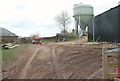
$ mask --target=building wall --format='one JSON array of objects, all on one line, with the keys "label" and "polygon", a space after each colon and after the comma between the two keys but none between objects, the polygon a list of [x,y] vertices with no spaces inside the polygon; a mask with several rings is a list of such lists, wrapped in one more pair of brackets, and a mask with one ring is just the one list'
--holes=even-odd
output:
[{"label": "building wall", "polygon": [[[120,20],[119,22],[120,16],[120,6],[118,6],[116,7],[111,9],[95,17],[94,18],[94,25],[95,35],[94,33],[95,37],[95,41],[99,41],[112,42],[120,42],[120,24],[119,26]],[[88,41],[92,41],[93,37],[93,21],[92,19],[88,25]]]},{"label": "building wall", "polygon": [[17,36],[2,36],[2,43],[16,43]]}]

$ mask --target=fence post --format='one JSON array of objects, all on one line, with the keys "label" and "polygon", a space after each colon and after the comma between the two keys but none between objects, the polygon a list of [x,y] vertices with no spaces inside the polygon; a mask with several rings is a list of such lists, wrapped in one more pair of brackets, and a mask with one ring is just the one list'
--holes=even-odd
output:
[{"label": "fence post", "polygon": [[103,71],[102,74],[103,72],[102,77],[104,79],[108,79],[108,75],[107,66],[107,54],[105,54],[107,49],[104,47],[102,49],[102,67]]}]

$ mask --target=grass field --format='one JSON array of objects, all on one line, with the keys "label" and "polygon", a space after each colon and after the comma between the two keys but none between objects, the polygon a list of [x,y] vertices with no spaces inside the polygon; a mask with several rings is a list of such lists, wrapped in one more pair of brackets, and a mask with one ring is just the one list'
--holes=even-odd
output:
[{"label": "grass field", "polygon": [[26,51],[24,50],[27,50],[29,46],[29,44],[23,44],[18,47],[11,49],[2,49],[2,56],[1,54],[2,58],[3,62],[5,60],[15,59],[16,55],[22,53]]}]

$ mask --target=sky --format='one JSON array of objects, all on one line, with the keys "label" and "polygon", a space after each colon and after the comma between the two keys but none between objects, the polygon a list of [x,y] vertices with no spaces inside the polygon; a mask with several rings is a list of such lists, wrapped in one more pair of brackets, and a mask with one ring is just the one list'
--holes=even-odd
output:
[{"label": "sky", "polygon": [[75,28],[73,15],[73,10],[74,4],[80,4],[78,3],[88,4],[92,5],[94,8],[94,14],[95,16],[112,8],[118,5],[118,3],[120,0],[0,0],[0,27],[1,27],[5,28],[19,36],[26,37],[30,36],[34,34],[38,34],[42,37],[47,37],[54,36],[57,34],[55,33],[60,33],[61,30],[58,25],[55,21],[55,19],[54,19],[57,14],[61,13],[61,11],[68,11],[69,15],[70,14],[72,21],[68,28],[68,31],[70,31]]}]

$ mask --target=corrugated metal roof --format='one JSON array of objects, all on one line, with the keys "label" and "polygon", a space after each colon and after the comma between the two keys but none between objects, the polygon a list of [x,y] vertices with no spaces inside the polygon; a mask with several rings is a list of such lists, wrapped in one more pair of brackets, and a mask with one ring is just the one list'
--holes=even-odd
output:
[{"label": "corrugated metal roof", "polygon": [[0,36],[17,36],[17,35],[11,32],[4,28],[0,27]]}]

